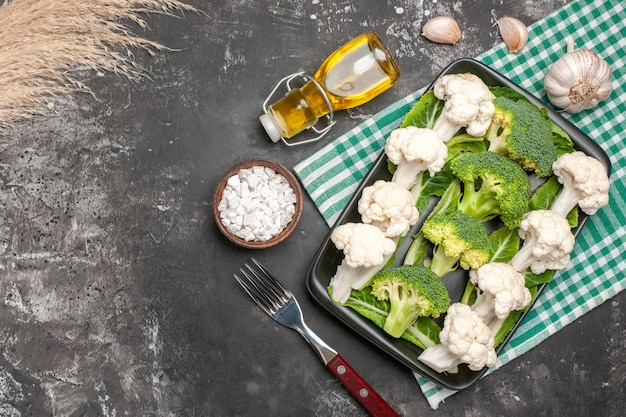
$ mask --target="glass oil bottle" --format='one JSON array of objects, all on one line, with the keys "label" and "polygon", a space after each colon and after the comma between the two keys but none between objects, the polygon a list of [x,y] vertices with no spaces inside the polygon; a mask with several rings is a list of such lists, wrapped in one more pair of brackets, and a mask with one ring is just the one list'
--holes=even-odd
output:
[{"label": "glass oil bottle", "polygon": [[[353,39],[332,53],[322,64],[312,77],[303,72],[296,73],[282,79],[274,89],[263,105],[264,113],[259,119],[273,143],[282,140],[289,146],[319,140],[328,132],[334,123],[334,112],[362,105],[393,86],[399,77],[400,71],[396,62],[378,34],[370,31]],[[305,140],[293,141],[286,141],[308,128],[313,129],[317,136]],[[288,93],[272,104],[268,104],[282,83],[287,85]],[[327,125],[321,130],[315,126],[322,117],[327,117]],[[299,88],[294,88],[291,83],[300,78],[304,84]]]}]

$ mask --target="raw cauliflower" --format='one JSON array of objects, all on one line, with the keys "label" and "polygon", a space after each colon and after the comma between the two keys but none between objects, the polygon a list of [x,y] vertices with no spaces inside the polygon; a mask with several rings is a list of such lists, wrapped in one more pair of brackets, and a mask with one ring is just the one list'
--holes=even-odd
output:
[{"label": "raw cauliflower", "polygon": [[441,343],[435,346],[428,348],[417,358],[437,372],[443,372],[450,371],[462,363],[467,364],[471,370],[477,371],[493,365],[496,360],[496,353],[494,347],[494,338],[489,328],[483,321],[480,316],[467,305],[462,303],[454,303],[449,308],[444,321],[444,325],[439,335]]},{"label": "raw cauliflower", "polygon": [[410,191],[402,187],[395,183],[382,180],[378,180],[371,185],[364,188],[360,199],[358,203],[358,212],[361,214],[363,223],[371,224],[381,229],[387,237],[397,237],[402,236],[408,232],[411,227],[416,223],[419,217],[419,212],[415,206],[413,197]]},{"label": "raw cauliflower", "polygon": [[559,181],[563,186],[551,208],[565,217],[577,204],[584,213],[590,215],[596,214],[597,210],[608,203],[609,179],[605,168],[600,161],[580,151],[562,155],[553,163],[552,168]]},{"label": "raw cauliflower", "polygon": [[495,315],[499,320],[506,318],[510,312],[514,311],[521,310],[528,306],[532,299],[529,289],[525,287],[525,280],[523,275],[512,267],[510,264],[498,262],[490,262],[475,270],[469,271],[470,281],[477,286],[478,295],[476,300],[471,309],[477,313],[487,325]]},{"label": "raw cauliflower", "polygon": [[569,224],[564,216],[551,210],[536,210],[526,213],[519,226],[518,234],[524,241],[521,249],[515,254],[510,263],[517,271],[523,272],[528,268],[535,274],[540,274],[549,269],[554,270],[566,267],[570,259],[570,254],[574,246],[575,240]]},{"label": "raw cauliflower", "polygon": [[346,302],[352,289],[360,289],[366,286],[377,272],[381,269],[395,251],[396,243],[385,235],[379,228],[370,224],[360,223],[346,223],[336,227],[331,234],[331,240],[339,250],[343,251],[344,257],[335,274],[331,279],[330,283],[332,299],[336,302],[342,304]]},{"label": "raw cauliflower", "polygon": [[448,154],[448,148],[436,132],[431,129],[410,126],[402,128],[393,130],[386,141],[385,152],[389,160],[397,166],[391,181],[407,189],[411,188],[415,183],[421,179],[421,174],[426,171],[433,175],[441,170],[446,161]]},{"label": "raw cauliflower", "polygon": [[436,97],[446,101],[441,114],[436,121],[433,128],[439,135],[444,142],[449,141],[461,128],[465,128],[467,133],[472,136],[481,136],[485,135],[491,123],[495,108],[493,103],[494,97],[488,87],[477,75],[467,73],[447,74],[438,79],[433,87],[433,91]]}]

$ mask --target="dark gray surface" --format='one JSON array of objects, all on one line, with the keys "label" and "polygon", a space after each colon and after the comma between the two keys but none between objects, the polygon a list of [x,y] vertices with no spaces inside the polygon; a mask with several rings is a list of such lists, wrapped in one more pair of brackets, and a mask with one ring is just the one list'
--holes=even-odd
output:
[{"label": "dark gray surface", "polygon": [[[365,413],[324,367],[299,335],[274,323],[255,307],[231,277],[237,266],[253,255],[277,272],[299,298],[310,327],[337,349],[401,415],[509,416],[619,416],[624,406],[625,359],[624,294],[616,296],[469,390],[451,397],[433,413],[410,373],[345,328],[311,300],[304,286],[307,270],[328,228],[308,197],[301,222],[293,236],[277,247],[257,252],[237,248],[220,235],[211,216],[212,192],[219,177],[239,160],[251,157],[270,158],[291,167],[325,143],[289,148],[268,142],[257,119],[263,100],[280,77],[301,69],[312,72],[339,45],[368,28],[379,32],[397,58],[403,74],[395,88],[358,109],[340,113],[333,136],[347,130],[389,104],[428,83],[445,65],[457,58],[475,56],[499,42],[493,16],[514,15],[529,24],[563,5],[566,1],[364,1],[353,2],[303,1],[194,1],[208,16],[189,14],[180,19],[148,17],[151,29],[146,35],[180,51],[150,57],[138,51],[137,61],[151,70],[151,81],[132,83],[110,74],[81,74],[98,99],[79,95],[75,104],[57,103],[51,116],[33,120],[5,134],[0,141],[0,282],[4,302],[1,309],[0,416],[361,416]],[[464,39],[455,46],[433,45],[418,34],[429,15],[452,14],[464,30]]]}]

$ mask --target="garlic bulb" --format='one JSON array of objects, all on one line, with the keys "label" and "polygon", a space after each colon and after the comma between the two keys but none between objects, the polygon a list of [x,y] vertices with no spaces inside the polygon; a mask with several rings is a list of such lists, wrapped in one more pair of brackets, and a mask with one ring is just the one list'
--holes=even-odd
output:
[{"label": "garlic bulb", "polygon": [[528,31],[526,25],[518,19],[511,17],[505,17],[498,19],[497,24],[504,42],[507,45],[509,52],[516,53],[523,49],[528,40]]},{"label": "garlic bulb", "polygon": [[423,27],[422,31],[422,35],[433,42],[453,45],[461,38],[462,34],[458,24],[453,18],[446,16],[438,16],[426,22]]},{"label": "garlic bulb", "polygon": [[544,86],[549,100],[553,105],[570,113],[577,113],[583,110],[592,108],[610,95],[612,91],[611,78],[611,69],[608,63],[591,50],[585,49],[573,50],[573,42],[568,42],[568,52],[564,55],[551,66],[544,80]]}]

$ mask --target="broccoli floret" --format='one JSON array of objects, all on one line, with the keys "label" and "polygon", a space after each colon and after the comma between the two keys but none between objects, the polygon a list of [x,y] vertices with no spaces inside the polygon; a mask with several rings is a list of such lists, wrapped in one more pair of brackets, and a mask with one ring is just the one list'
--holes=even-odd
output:
[{"label": "broccoli floret", "polygon": [[440,277],[427,268],[420,266],[401,266],[397,267],[387,267],[378,272],[372,282],[372,294],[381,301],[390,300],[390,310],[382,329],[392,336],[398,338],[412,325],[418,317],[423,316],[437,317],[446,311],[450,303],[450,298],[447,290]]},{"label": "broccoli floret", "polygon": [[527,171],[534,171],[538,177],[549,177],[552,173],[552,164],[557,160],[557,151],[552,134],[550,121],[541,109],[524,99],[515,100],[504,97],[499,97],[494,100],[495,110],[492,121],[487,133],[487,139],[490,143],[489,150],[507,156],[516,161]]},{"label": "broccoli floret", "polygon": [[439,213],[423,223],[422,230],[424,236],[435,245],[429,267],[436,274],[441,277],[452,271],[456,270],[459,266],[466,270],[479,268],[488,261],[490,256],[488,236],[484,225],[473,217],[460,211]]},{"label": "broccoli floret", "polygon": [[[452,179],[450,181],[446,180],[447,188],[443,188],[443,192],[439,200],[428,216],[427,219],[444,212],[456,210],[461,194],[461,184],[459,180],[453,176],[449,168],[445,171],[450,171],[449,175]],[[426,253],[426,249],[428,245],[428,241],[424,238],[422,229],[420,228],[419,232],[413,237],[413,241],[406,253],[403,261],[403,265],[418,265],[422,262]],[[418,205],[420,203],[418,199]]]},{"label": "broccoli floret", "polygon": [[[382,301],[373,296],[371,292],[371,288],[369,286],[361,290],[352,290],[348,299],[344,305],[351,308],[358,313],[369,320],[382,329],[386,319],[389,314],[390,304],[388,300]],[[402,334],[402,338],[423,349],[434,346],[440,343],[438,336],[441,330],[435,319],[431,317],[423,316],[417,318],[413,324]],[[327,290],[331,298],[333,298],[333,287],[328,286]]]},{"label": "broccoli floret", "polygon": [[523,216],[528,210],[530,194],[530,181],[528,176],[521,166],[507,157],[490,151],[474,153],[465,153],[458,156],[451,161],[451,168],[454,175],[462,181],[463,185],[462,195],[459,201],[458,209],[468,214],[482,222],[488,221],[499,215],[505,226],[512,229],[517,227]]}]

